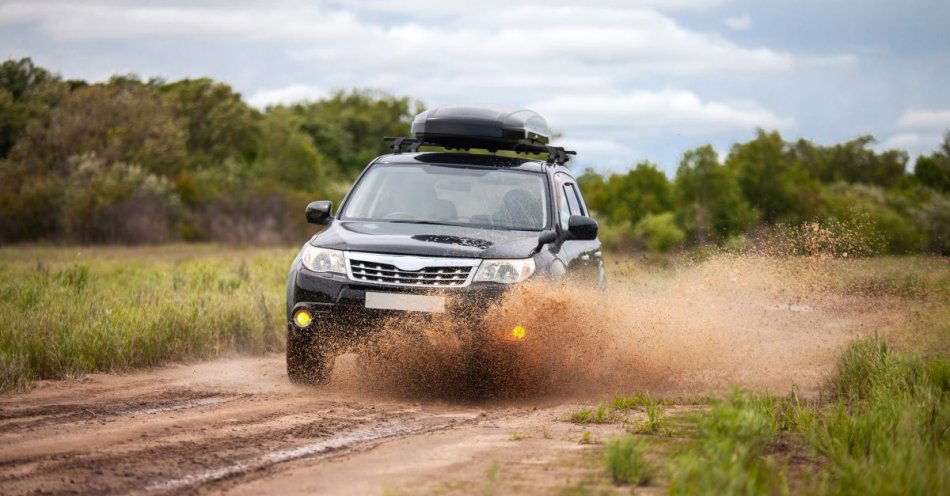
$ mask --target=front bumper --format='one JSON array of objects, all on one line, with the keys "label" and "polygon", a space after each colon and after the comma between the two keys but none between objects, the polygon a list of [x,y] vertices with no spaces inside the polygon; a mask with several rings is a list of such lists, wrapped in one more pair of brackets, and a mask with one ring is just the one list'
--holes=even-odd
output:
[{"label": "front bumper", "polygon": [[301,267],[297,272],[293,281],[292,310],[288,318],[299,308],[306,307],[314,317],[313,321],[306,329],[300,330],[290,323],[291,332],[357,337],[371,333],[384,319],[406,315],[404,311],[369,309],[365,308],[365,295],[366,291],[417,294],[436,294],[446,296],[446,313],[453,317],[473,322],[479,321],[491,304],[501,298],[509,286],[497,283],[473,283],[464,287],[439,289],[422,289],[367,283],[350,280],[344,275],[313,272]]}]

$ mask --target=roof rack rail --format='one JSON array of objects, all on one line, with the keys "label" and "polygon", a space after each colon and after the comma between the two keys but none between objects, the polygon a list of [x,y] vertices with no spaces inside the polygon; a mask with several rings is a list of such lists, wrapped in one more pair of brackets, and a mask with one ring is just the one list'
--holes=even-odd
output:
[{"label": "roof rack rail", "polygon": [[[576,151],[568,150],[556,146],[537,144],[513,143],[509,145],[504,145],[494,142],[488,150],[494,152],[501,150],[507,150],[520,153],[543,154],[548,154],[547,162],[563,165],[569,161],[571,155],[576,155]],[[408,137],[383,137],[384,141],[391,142],[390,147],[396,155],[404,151],[411,152],[417,152],[421,146],[436,146],[452,150],[468,150],[472,148],[485,148],[476,144],[472,146],[448,146],[439,143]]]}]

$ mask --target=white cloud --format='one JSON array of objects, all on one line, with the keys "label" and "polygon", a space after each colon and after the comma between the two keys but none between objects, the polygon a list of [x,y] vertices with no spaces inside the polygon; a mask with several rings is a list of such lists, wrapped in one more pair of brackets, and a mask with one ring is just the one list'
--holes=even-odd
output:
[{"label": "white cloud", "polygon": [[747,14],[742,15],[734,17],[727,18],[724,23],[730,28],[734,30],[748,30],[751,26],[751,17]]},{"label": "white cloud", "polygon": [[321,88],[304,84],[292,84],[281,88],[267,89],[258,91],[249,97],[248,101],[251,105],[262,109],[268,106],[278,104],[283,104],[315,100],[328,96],[328,92]]},{"label": "white cloud", "polygon": [[[222,40],[281,43],[297,60],[332,63],[345,71],[404,68],[408,61],[423,59],[434,74],[471,67],[484,75],[484,67],[508,70],[522,66],[521,74],[531,74],[540,69],[566,74],[574,70],[595,70],[617,76],[655,72],[698,73],[713,71],[757,72],[790,70],[794,61],[791,55],[759,47],[743,47],[718,36],[689,30],[653,7],[662,2],[601,2],[580,7],[542,3],[512,6],[502,2],[473,9],[469,4],[439,4],[440,21],[419,23],[420,19],[410,17],[391,21],[380,15],[393,8],[377,3],[361,4],[353,10],[294,2],[280,2],[269,5],[218,3],[195,7],[188,4],[171,3],[147,5],[103,2],[75,3],[12,3],[0,6],[0,25],[29,24],[53,39],[68,41],[123,40],[129,39]],[[427,9],[406,11],[426,16]]]},{"label": "white cloud", "polygon": [[[621,170],[634,164],[640,156],[633,148],[619,141],[600,139],[583,139],[571,138],[564,144],[568,149],[576,151],[578,155],[571,160],[571,167],[582,168],[593,165],[597,170]],[[563,145],[556,142],[555,145]]]},{"label": "white cloud", "polygon": [[950,129],[950,109],[942,110],[911,110],[905,111],[903,115],[897,120],[897,127],[901,129],[923,129],[936,130]]},{"label": "white cloud", "polygon": [[737,131],[747,131],[757,127],[772,128],[787,128],[793,124],[791,120],[781,118],[753,102],[745,101],[728,102],[716,101],[703,101],[693,92],[681,90],[663,90],[659,91],[638,91],[626,93],[563,96],[537,103],[532,107],[551,121],[570,123],[572,127],[600,130],[604,134],[614,136],[637,136],[661,134],[690,135],[719,135]]},{"label": "white cloud", "polygon": [[878,151],[883,151],[893,149],[902,149],[907,151],[911,157],[929,154],[938,148],[943,139],[943,134],[950,129],[950,109],[930,109],[926,110],[912,109],[904,112],[895,123],[898,132],[875,146]]},{"label": "white cloud", "polygon": [[[351,8],[385,12],[440,17],[449,14],[454,15],[472,13],[472,4],[465,2],[450,3],[443,0],[406,0],[399,2],[394,2],[390,0],[342,0],[337,3]],[[610,7],[620,7],[651,8],[664,11],[704,11],[728,2],[730,0],[595,0],[586,2],[587,6]],[[478,2],[478,7],[486,11],[505,11],[512,8],[512,2],[508,0],[482,0]],[[536,11],[542,11],[549,8],[569,6],[578,4],[577,0],[546,0],[540,7],[535,6]]]},{"label": "white cloud", "polygon": [[[783,128],[793,124],[751,100],[703,99],[698,93],[684,90],[632,91],[633,87],[695,84],[771,74],[790,75],[808,60],[778,50],[734,42],[714,32],[699,31],[680,24],[669,11],[708,10],[721,0],[601,0],[580,4],[563,0],[518,2],[487,0],[479,3],[430,0],[411,2],[330,0],[325,2],[287,1],[262,3],[246,1],[191,2],[180,0],[146,3],[101,0],[88,2],[17,2],[0,4],[0,29],[26,30],[71,49],[108,46],[168,55],[169,47],[193,47],[205,60],[183,54],[183,72],[201,70],[224,52],[220,70],[237,72],[226,80],[249,95],[249,103],[258,107],[324,96],[326,88],[379,88],[420,98],[431,106],[471,100],[521,106],[529,103],[567,136],[568,144],[600,165],[625,166],[635,161],[634,150],[649,147],[640,137],[687,136],[697,140],[725,139],[758,127]],[[247,70],[233,71],[234,64],[247,63]]]},{"label": "white cloud", "polygon": [[898,149],[907,151],[911,159],[920,155],[926,155],[931,153],[938,148],[942,140],[942,135],[939,133],[920,133],[911,132],[907,133],[899,133],[881,142],[874,147],[877,151],[881,152],[894,149]]}]

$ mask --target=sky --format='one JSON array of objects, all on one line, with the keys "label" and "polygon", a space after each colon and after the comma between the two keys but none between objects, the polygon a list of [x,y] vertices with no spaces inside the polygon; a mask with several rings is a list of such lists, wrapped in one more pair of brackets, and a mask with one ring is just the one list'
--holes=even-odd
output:
[{"label": "sky", "polygon": [[757,128],[780,131],[787,141],[803,137],[825,145],[873,134],[878,149],[902,148],[913,157],[936,149],[950,120],[950,0],[800,0],[783,2],[763,0],[620,0],[558,1],[447,0],[281,1],[10,1],[0,0],[0,57],[32,57],[35,62],[66,77],[100,81],[116,73],[173,79],[208,76],[228,83],[256,107],[323,97],[338,89],[367,88],[417,98],[430,107],[448,104],[497,104],[536,109],[562,137],[559,143],[579,153],[575,166],[620,172],[645,159],[672,173],[686,149],[710,142],[722,154],[734,143],[754,138]]}]

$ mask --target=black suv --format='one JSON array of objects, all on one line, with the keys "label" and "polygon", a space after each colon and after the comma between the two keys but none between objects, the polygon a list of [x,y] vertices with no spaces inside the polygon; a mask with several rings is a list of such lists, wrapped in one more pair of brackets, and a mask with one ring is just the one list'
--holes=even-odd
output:
[{"label": "black suv", "polygon": [[[412,123],[413,138],[391,138],[394,153],[375,159],[363,170],[334,217],[330,201],[316,201],[307,206],[307,221],[326,226],[305,244],[291,266],[287,289],[287,369],[293,382],[324,382],[340,343],[354,342],[372,331],[375,322],[401,312],[446,312],[471,313],[472,322],[511,285],[536,277],[560,278],[568,274],[604,286],[604,269],[596,222],[590,216],[576,181],[564,164],[573,152],[547,145],[549,133],[545,120],[532,111],[453,106],[424,111]],[[472,148],[548,155],[546,160],[462,152]],[[460,152],[418,152],[419,147],[431,145]]]}]

